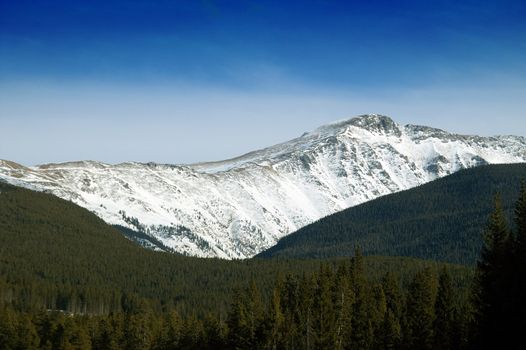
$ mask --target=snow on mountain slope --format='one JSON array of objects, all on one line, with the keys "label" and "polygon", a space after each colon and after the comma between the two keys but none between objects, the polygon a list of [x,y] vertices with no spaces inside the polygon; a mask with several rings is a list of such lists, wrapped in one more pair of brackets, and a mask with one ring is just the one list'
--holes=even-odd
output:
[{"label": "snow on mountain slope", "polygon": [[387,117],[378,115],[365,115],[324,126],[293,140],[225,161],[183,165],[144,164],[132,162],[112,165],[91,161],[85,161],[27,167],[8,161],[0,161],[0,179],[18,185],[49,192],[74,202],[94,212],[110,224],[118,224],[144,232],[178,252],[198,256],[216,256],[226,258],[243,258],[252,256],[271,246],[280,238],[326,215],[380,196],[416,186],[464,168],[490,163],[526,162],[526,138],[511,136],[485,137],[456,135],[428,127],[409,125],[402,127]]}]

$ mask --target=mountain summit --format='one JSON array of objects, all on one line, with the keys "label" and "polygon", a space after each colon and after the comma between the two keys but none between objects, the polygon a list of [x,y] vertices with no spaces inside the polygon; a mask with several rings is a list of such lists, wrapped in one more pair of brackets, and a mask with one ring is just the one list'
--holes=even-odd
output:
[{"label": "mountain summit", "polygon": [[373,114],[371,115],[364,115],[350,119],[350,120],[339,123],[340,127],[345,127],[348,125],[350,125],[364,129],[374,133],[382,133],[388,135],[392,135],[401,136],[401,131],[399,126],[390,118],[386,116]]},{"label": "mountain summit", "polygon": [[25,167],[9,161],[0,161],[0,179],[13,184],[53,193],[59,197],[70,200],[92,211],[109,223],[125,226],[152,236],[166,246],[185,254],[200,256],[216,256],[226,258],[243,258],[250,257],[275,244],[278,239],[324,216],[384,195],[416,186],[463,169],[485,164],[526,162],[526,138],[513,136],[482,137],[452,134],[439,129],[412,125],[400,126],[388,117],[379,115],[363,115],[354,118],[329,124],[289,141],[228,160],[187,165],[174,165],[130,162],[113,165],[90,161],[86,161]]}]

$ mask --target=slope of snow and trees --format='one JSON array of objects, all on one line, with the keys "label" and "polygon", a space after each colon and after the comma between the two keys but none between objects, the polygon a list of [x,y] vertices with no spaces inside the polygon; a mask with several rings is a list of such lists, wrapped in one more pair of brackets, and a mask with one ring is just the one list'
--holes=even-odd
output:
[{"label": "slope of snow and trees", "polygon": [[277,244],[257,255],[257,257],[279,257],[293,259],[341,257],[354,254],[354,247],[359,246],[365,256],[407,256],[461,264],[475,265],[483,243],[482,234],[489,216],[493,209],[490,199],[498,192],[501,198],[503,210],[507,218],[512,219],[518,190],[522,181],[526,180],[526,162],[517,164],[495,164],[466,169],[417,187],[384,196],[341,211],[318,220],[280,239]]}]

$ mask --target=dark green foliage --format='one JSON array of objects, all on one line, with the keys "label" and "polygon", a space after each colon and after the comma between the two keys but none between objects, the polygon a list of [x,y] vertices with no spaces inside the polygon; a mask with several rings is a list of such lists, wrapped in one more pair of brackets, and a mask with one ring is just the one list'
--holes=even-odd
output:
[{"label": "dark green foliage", "polygon": [[351,285],[350,274],[350,268],[347,263],[342,263],[338,268],[336,273],[334,291],[334,297],[335,329],[335,349],[344,349],[349,347],[352,331],[352,319],[353,307],[355,303],[355,295]]},{"label": "dark green foliage", "polygon": [[264,304],[260,293],[254,281],[252,281],[249,287],[244,293],[236,292],[233,299],[227,321],[229,332],[228,344],[233,349],[247,349],[260,348],[263,346],[262,341],[266,332],[265,323]]},{"label": "dark green foliage", "polygon": [[513,298],[512,305],[513,334],[521,334],[524,330],[523,326],[526,318],[526,182],[522,182],[521,188],[515,211],[516,236],[515,251],[513,262],[512,271],[514,272],[512,281],[513,287],[511,298]]},{"label": "dark green foliage", "polygon": [[400,318],[397,318],[391,310],[387,309],[383,320],[380,326],[377,330],[376,335],[376,349],[400,349],[401,331]]},{"label": "dark green foliage", "polygon": [[496,192],[500,192],[503,200],[503,210],[506,217],[512,217],[513,202],[516,198],[516,187],[509,185],[519,183],[526,175],[526,164],[513,164],[509,165],[489,165],[461,171],[446,177],[409,190],[385,196],[326,217],[283,238],[274,246],[259,255],[260,257],[321,258],[340,256],[351,256],[355,246],[359,245],[365,255],[400,256],[409,256],[465,264],[475,264],[482,244],[480,233],[492,208],[488,199]]},{"label": "dark green foliage", "polygon": [[351,259],[350,274],[350,280],[354,296],[354,300],[352,314],[352,332],[349,340],[351,348],[367,349],[371,346],[373,334],[372,323],[370,312],[370,306],[372,305],[370,285],[367,282],[364,267],[363,258],[359,249],[355,249],[355,256]]},{"label": "dark green foliage", "polygon": [[398,279],[389,271],[382,280],[382,288],[385,298],[385,313],[381,324],[376,335],[377,345],[377,349],[395,349],[399,348],[401,339],[401,324],[403,312],[403,296]]},{"label": "dark green foliage", "polygon": [[484,245],[481,253],[481,257],[477,265],[476,282],[473,295],[475,300],[477,315],[477,328],[482,342],[487,344],[488,339],[482,339],[488,337],[491,333],[491,339],[504,336],[504,334],[497,334],[493,333],[504,329],[498,325],[509,316],[505,300],[510,287],[508,274],[510,271],[511,256],[510,252],[511,243],[510,234],[504,213],[502,207],[500,196],[495,197],[495,207],[493,212],[490,217],[484,237]]},{"label": "dark green foliage", "polygon": [[455,341],[455,320],[456,312],[455,308],[456,302],[456,298],[450,274],[447,269],[443,269],[440,274],[439,279],[438,291],[435,303],[434,337],[433,349],[452,349]]},{"label": "dark green foliage", "polygon": [[265,343],[267,348],[272,349],[279,349],[283,348],[286,340],[285,337],[286,332],[285,329],[285,318],[283,314],[282,305],[280,295],[279,286],[276,288],[274,288],[268,312],[268,328],[267,339],[262,343]]},{"label": "dark green foliage", "polygon": [[526,191],[523,184],[515,209],[516,235],[509,231],[499,195],[495,200],[494,210],[489,219],[484,237],[485,241],[477,267],[472,295],[474,318],[472,323],[473,341],[474,346],[481,349],[493,349],[502,346],[503,342],[509,349],[522,349],[526,343],[523,334],[526,316],[524,287],[526,283],[526,276],[523,263],[523,255],[524,222],[526,222]]},{"label": "dark green foliage", "polygon": [[334,305],[333,303],[334,277],[331,269],[323,265],[318,274],[316,283],[314,287],[314,293],[316,296],[313,300],[312,310],[313,322],[313,342],[314,348],[335,348],[335,343],[334,334],[330,331],[335,328],[335,313],[333,309]]},{"label": "dark green foliage", "polygon": [[409,291],[407,296],[406,309],[406,320],[404,338],[405,345],[414,349],[431,349],[433,342],[433,323],[435,315],[435,308],[436,282],[432,272],[428,268],[416,274],[409,287]]},{"label": "dark green foliage", "polygon": [[[436,271],[428,268],[417,272],[407,290],[400,288],[395,277],[388,273],[380,283],[367,279],[359,257],[349,262],[343,262],[337,266],[322,264],[318,271],[306,276],[289,275],[284,279],[278,279],[269,298],[265,300],[260,295],[255,283],[251,283],[244,289],[237,292],[231,300],[231,307],[226,320],[211,314],[201,317],[192,314],[182,317],[174,310],[155,313],[147,302],[141,301],[131,311],[90,316],[49,311],[22,312],[7,306],[0,307],[0,345],[2,349],[139,349],[150,350],[173,349],[396,349],[420,349],[429,348],[431,332],[437,333],[436,327],[429,320],[432,315],[441,313],[438,302],[434,304],[432,295],[436,284]],[[451,324],[452,329],[462,328],[467,319],[454,319]],[[444,338],[446,343],[451,343],[452,339]],[[403,313],[401,309],[407,309],[407,316]]]},{"label": "dark green foliage", "polygon": [[516,237],[517,243],[517,251],[520,258],[526,259],[526,182],[521,182],[521,187],[518,201],[517,202],[514,214],[515,214],[515,221],[517,233]]}]

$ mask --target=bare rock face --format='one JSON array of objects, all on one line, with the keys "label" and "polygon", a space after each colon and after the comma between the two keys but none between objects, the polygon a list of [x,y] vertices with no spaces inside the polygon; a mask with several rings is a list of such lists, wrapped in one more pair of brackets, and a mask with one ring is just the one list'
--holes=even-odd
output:
[{"label": "bare rock face", "polygon": [[486,164],[526,162],[526,138],[511,136],[487,137],[455,135],[438,129],[415,125],[400,126],[386,116],[365,115],[324,126],[293,140],[228,160],[190,165],[172,165],[149,163],[125,163],[112,165],[91,161],[84,161],[27,167],[8,161],[0,161],[0,179],[13,184],[52,193],[62,198],[70,200],[94,212],[110,224],[119,224],[142,232],[163,243],[158,249],[168,248],[187,255],[229,258],[243,258],[250,257],[273,245],[280,238],[322,217],[380,196],[416,186],[462,169]]}]

